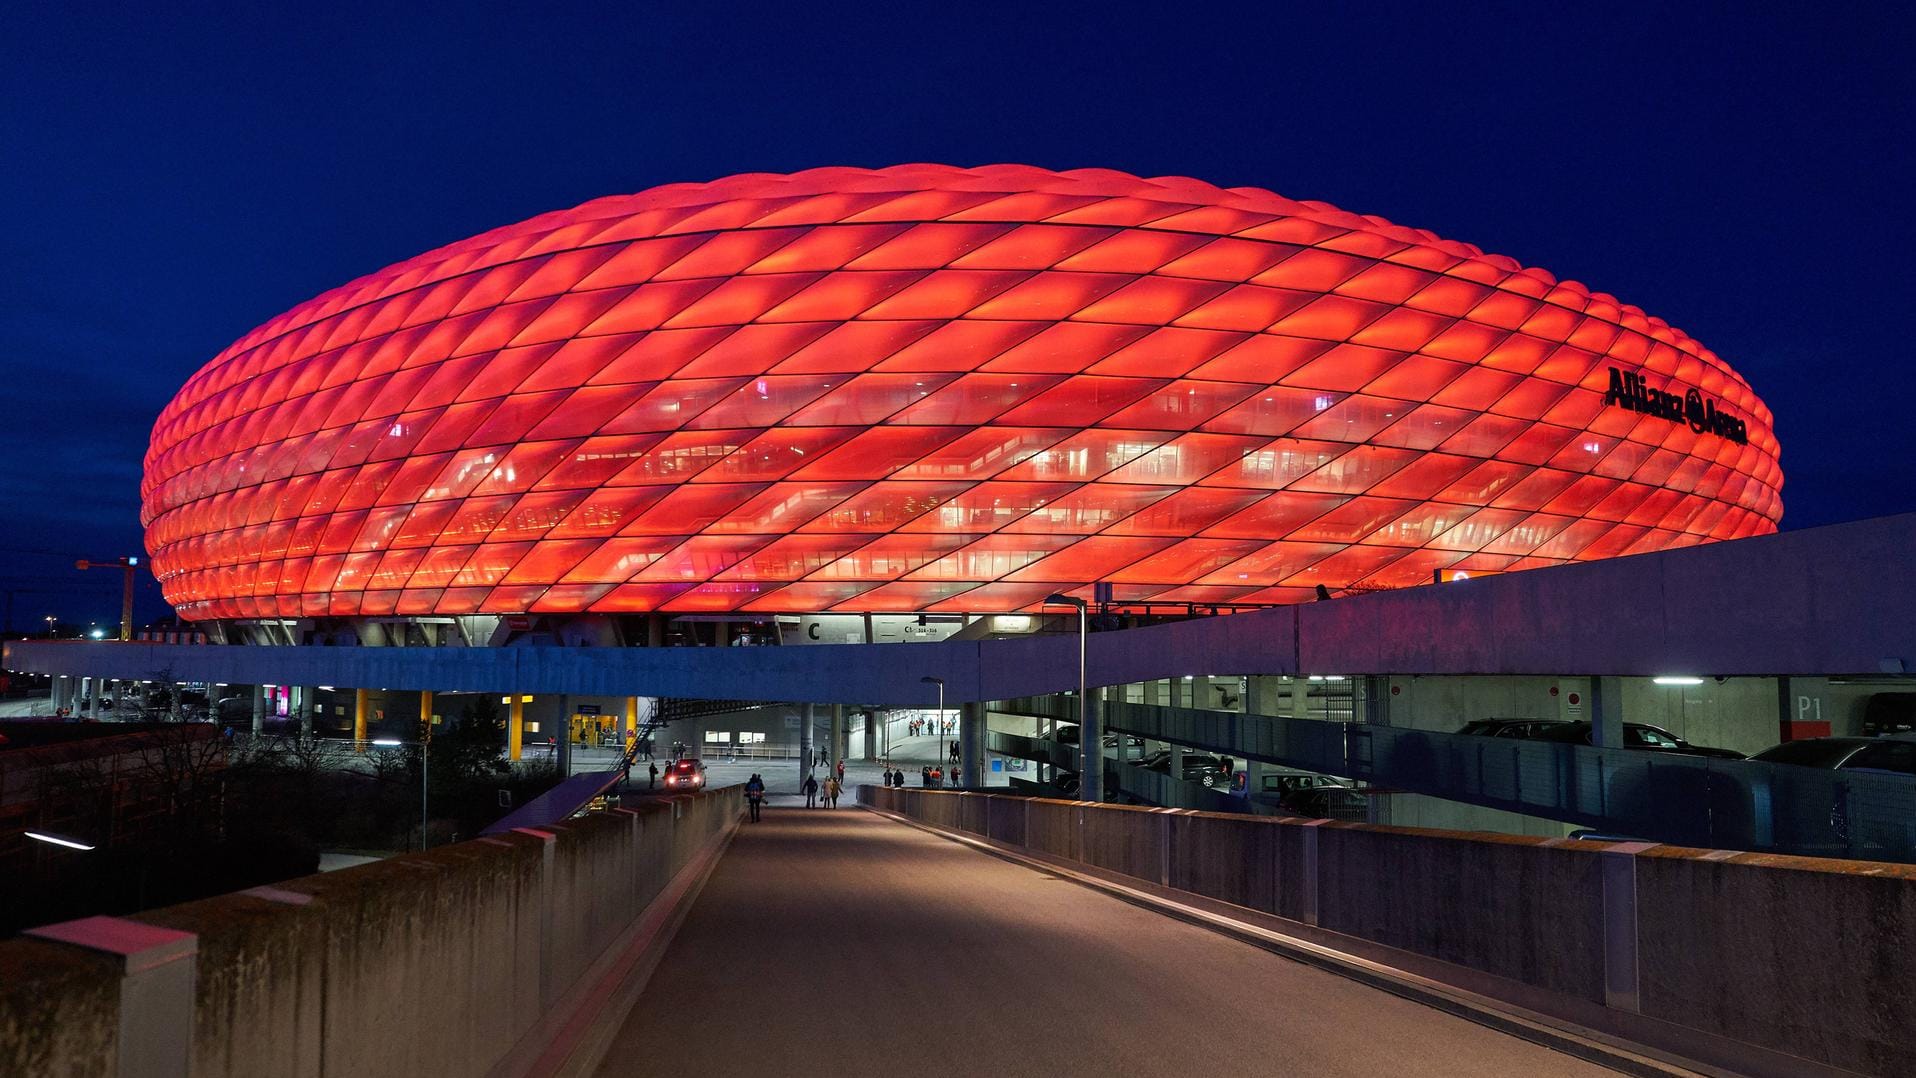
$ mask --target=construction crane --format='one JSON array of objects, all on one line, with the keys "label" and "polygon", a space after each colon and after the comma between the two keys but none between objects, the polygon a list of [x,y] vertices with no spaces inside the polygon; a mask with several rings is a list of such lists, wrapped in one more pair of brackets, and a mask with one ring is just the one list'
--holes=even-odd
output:
[{"label": "construction crane", "polygon": [[124,582],[119,640],[126,643],[131,640],[133,628],[133,602],[136,571],[140,564],[138,556],[127,556],[111,561],[94,561],[82,559],[76,562],[76,568],[83,571],[95,568],[122,568],[124,575]]}]

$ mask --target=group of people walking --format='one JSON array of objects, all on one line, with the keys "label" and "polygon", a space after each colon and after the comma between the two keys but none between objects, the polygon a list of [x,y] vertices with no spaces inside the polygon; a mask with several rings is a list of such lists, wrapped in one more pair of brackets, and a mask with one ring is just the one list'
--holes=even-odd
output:
[{"label": "group of people walking", "polygon": [[821,796],[825,807],[835,808],[842,789],[842,780],[836,775],[828,774],[822,784],[816,776],[808,773],[802,786],[806,799],[806,807],[813,808],[818,807]]},{"label": "group of people walking", "polygon": [[[943,788],[948,780],[955,786],[959,783],[958,771],[955,765],[948,774],[942,767],[931,765],[927,765],[921,768],[920,777],[922,786],[926,788]],[[906,772],[901,768],[893,770],[888,764],[884,771],[883,782],[884,786],[903,788],[906,784]]]},{"label": "group of people walking", "polygon": [[908,730],[911,736],[949,735],[953,733],[954,721],[949,719],[939,720],[917,718],[908,721]]}]

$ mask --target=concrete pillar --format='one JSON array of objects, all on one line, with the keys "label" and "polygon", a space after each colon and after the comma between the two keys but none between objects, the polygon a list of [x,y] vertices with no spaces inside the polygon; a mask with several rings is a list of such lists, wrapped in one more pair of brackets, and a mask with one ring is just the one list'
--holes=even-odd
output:
[{"label": "concrete pillar", "polygon": [[879,742],[878,737],[879,711],[875,709],[867,709],[864,713],[863,759],[868,762],[876,762],[879,758]]},{"label": "concrete pillar", "polygon": [[289,707],[298,718],[301,735],[307,738],[312,737],[314,732],[313,709],[315,703],[312,692],[304,686],[294,686],[289,688]]},{"label": "concrete pillar", "polygon": [[1592,727],[1592,743],[1598,747],[1623,748],[1622,717],[1623,692],[1620,677],[1599,676],[1590,678],[1590,719]]},{"label": "concrete pillar", "polygon": [[264,686],[256,685],[253,689],[251,715],[251,731],[256,737],[262,733],[263,723],[266,707],[266,690]]},{"label": "concrete pillar", "polygon": [[625,722],[624,731],[626,740],[630,741],[636,737],[638,728],[639,706],[639,698],[635,696],[627,696],[626,701]]},{"label": "concrete pillar", "polygon": [[836,773],[837,765],[845,758],[846,740],[846,724],[845,707],[841,704],[832,704],[830,712],[830,728],[828,754],[828,763],[831,773]]},{"label": "concrete pillar", "polygon": [[28,930],[26,935],[108,956],[119,975],[114,1058],[100,1073],[128,1078],[184,1078],[190,1072],[196,996],[197,935],[115,917],[97,916]]},{"label": "concrete pillar", "polygon": [[987,711],[984,703],[964,703],[960,707],[959,730],[961,761],[961,783],[967,788],[983,787],[985,780],[983,760]]},{"label": "concrete pillar", "polygon": [[1103,781],[1104,765],[1102,749],[1102,707],[1101,692],[1095,689],[1087,692],[1085,699],[1081,702],[1080,745],[1080,787],[1078,796],[1081,801],[1103,802]]},{"label": "concrete pillar", "polygon": [[354,705],[354,730],[353,737],[356,743],[355,750],[359,752],[365,752],[364,742],[368,739],[369,690],[361,688],[355,690]]},{"label": "concrete pillar", "polygon": [[815,705],[808,703],[798,705],[799,723],[799,758],[798,781],[802,784],[806,776],[811,773],[811,759],[813,751],[813,729],[815,721]]},{"label": "concrete pillar", "polygon": [[1153,680],[1143,683],[1143,702],[1148,705],[1162,705],[1164,701],[1164,682],[1160,680]]},{"label": "concrete pillar", "polygon": [[429,742],[434,732],[433,727],[434,693],[429,690],[422,690],[419,695],[419,705],[422,734],[422,739]]},{"label": "concrete pillar", "polygon": [[510,761],[518,761],[522,754],[524,726],[524,696],[515,692],[509,697],[508,737],[507,756]]},{"label": "concrete pillar", "polygon": [[570,694],[560,694],[559,699],[558,713],[555,720],[558,725],[556,740],[559,767],[562,779],[572,775],[572,732],[571,728],[572,708]]}]

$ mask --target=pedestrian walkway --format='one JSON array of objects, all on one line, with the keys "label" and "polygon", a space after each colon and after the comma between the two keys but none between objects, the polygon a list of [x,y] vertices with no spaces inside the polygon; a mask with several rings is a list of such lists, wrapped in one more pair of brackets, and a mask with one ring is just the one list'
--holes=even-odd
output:
[{"label": "pedestrian walkway", "polygon": [[1326,1078],[1404,1074],[1427,1076],[1581,1076],[1611,1073],[1588,1063],[1287,959],[861,809],[817,810],[787,807],[781,797],[765,810],[763,823],[743,823],[620,1031],[598,1075],[816,1073],[845,1076],[908,1074],[1180,1075],[1198,1071],[1297,1073]]}]

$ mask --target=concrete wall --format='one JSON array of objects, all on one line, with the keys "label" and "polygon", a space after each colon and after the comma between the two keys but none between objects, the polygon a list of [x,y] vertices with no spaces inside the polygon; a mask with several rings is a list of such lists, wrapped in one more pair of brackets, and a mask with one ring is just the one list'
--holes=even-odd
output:
[{"label": "concrete wall", "polygon": [[[1892,865],[1199,813],[1153,811],[992,795],[860,786],[860,802],[1036,852],[1287,919],[1304,936],[1364,955],[1402,955],[1397,964],[1599,1029],[1750,1074],[1813,1074],[1819,1064],[1873,1076],[1916,1074],[1916,915],[1916,866]],[[978,818],[965,802],[984,802],[985,829],[951,822]],[[1025,820],[1025,842],[1001,821],[1020,816]]]},{"label": "concrete wall", "polygon": [[[739,820],[739,788],[726,788],[560,823],[537,832],[515,832],[278,884],[269,894],[239,893],[145,913],[125,920],[190,933],[197,939],[190,1062],[181,1073],[196,1076],[457,1076],[487,1073],[542,1027],[584,975],[618,943],[670,881]],[[114,1074],[114,1033],[133,1008],[150,1004],[99,957],[79,947],[24,938],[0,943],[0,1074]]]}]

